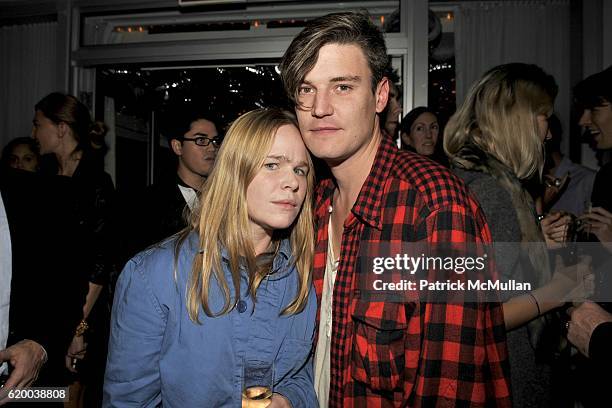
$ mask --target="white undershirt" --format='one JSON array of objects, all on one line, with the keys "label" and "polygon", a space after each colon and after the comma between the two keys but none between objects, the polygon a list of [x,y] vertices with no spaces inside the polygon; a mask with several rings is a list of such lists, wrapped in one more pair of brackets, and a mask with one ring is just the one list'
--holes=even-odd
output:
[{"label": "white undershirt", "polygon": [[[333,296],[333,292],[338,266],[338,261],[333,251],[333,243],[331,223],[331,216],[328,225],[328,246],[320,312],[318,339],[315,354],[314,369],[314,382],[320,408],[328,408],[330,381],[330,357],[332,326]],[[328,211],[331,212],[331,206]]]},{"label": "white undershirt", "polygon": [[183,185],[178,184],[179,189],[181,192],[191,212],[197,206],[198,202],[198,200],[196,192],[193,188],[189,187],[181,186]]},{"label": "white undershirt", "polygon": [[[1,195],[0,197],[0,350],[3,350],[6,346],[8,335],[10,296],[12,268],[11,242],[8,221]],[[7,367],[7,363],[5,361],[0,367],[0,374],[3,374]]]}]

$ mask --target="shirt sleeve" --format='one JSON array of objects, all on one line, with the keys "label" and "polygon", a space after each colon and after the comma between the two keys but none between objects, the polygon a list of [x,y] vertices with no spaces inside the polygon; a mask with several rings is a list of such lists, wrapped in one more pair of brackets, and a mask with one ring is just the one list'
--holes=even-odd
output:
[{"label": "shirt sleeve", "polygon": [[300,320],[299,326],[304,328],[304,339],[298,339],[284,340],[279,353],[277,364],[284,365],[289,364],[282,371],[287,373],[273,391],[286,397],[294,408],[307,408],[319,406],[314,388],[313,373],[313,340],[315,321],[317,310],[317,302],[314,288],[311,287],[307,305],[301,313],[293,318]]},{"label": "shirt sleeve", "polygon": [[[457,404],[461,402],[471,406],[510,406],[509,383],[509,369],[502,307],[500,303],[492,302],[469,303],[465,302],[438,302],[421,304],[422,333],[421,364],[415,383],[416,389],[415,406],[425,406],[449,403]],[[431,212],[421,225],[430,244],[447,243],[490,243],[490,234],[480,210],[456,204],[449,205]]]},{"label": "shirt sleeve", "polygon": [[166,315],[156,298],[146,277],[144,267],[132,260],[127,264],[118,281],[114,300],[106,371],[105,373],[103,407],[155,407],[161,403],[161,390],[159,364],[163,335],[166,324]]}]

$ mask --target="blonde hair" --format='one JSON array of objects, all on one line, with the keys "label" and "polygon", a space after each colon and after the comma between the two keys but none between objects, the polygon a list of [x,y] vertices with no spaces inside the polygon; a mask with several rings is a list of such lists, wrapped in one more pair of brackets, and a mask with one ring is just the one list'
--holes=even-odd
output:
[{"label": "blonde hair", "polygon": [[[208,317],[216,317],[230,312],[236,304],[231,302],[233,294],[237,300],[240,294],[240,267],[245,266],[249,276],[249,293],[256,301],[256,292],[261,282],[270,271],[271,262],[258,266],[250,233],[246,195],[248,186],[261,168],[271,148],[278,129],[285,125],[297,126],[296,118],[290,113],[279,109],[257,109],[241,116],[231,126],[218,153],[214,169],[203,186],[199,210],[193,212],[190,224],[178,240],[175,249],[175,275],[178,262],[178,251],[191,230],[198,232],[200,251],[194,259],[187,291],[187,307],[191,320],[199,323],[199,312],[201,306]],[[307,155],[309,169],[307,177],[307,188],[303,206],[292,226],[282,231],[275,231],[273,238],[277,250],[281,239],[288,236],[290,241],[294,263],[298,274],[298,286],[296,298],[283,310],[282,314],[298,314],[305,306],[311,284],[311,272],[314,250],[313,198],[314,170],[310,156]],[[212,312],[209,302],[210,279],[215,279],[223,292],[224,304],[220,311]],[[226,249],[235,293],[231,293],[222,266],[221,249]]]},{"label": "blonde hair", "polygon": [[451,160],[456,156],[463,146],[469,143],[474,144],[485,152],[492,155],[511,169],[519,179],[527,178],[537,171],[541,173],[544,162],[544,151],[538,128],[537,115],[551,115],[557,91],[557,86],[553,78],[536,65],[519,63],[499,65],[490,70],[471,87],[463,104],[449,120],[444,133],[444,150]]}]

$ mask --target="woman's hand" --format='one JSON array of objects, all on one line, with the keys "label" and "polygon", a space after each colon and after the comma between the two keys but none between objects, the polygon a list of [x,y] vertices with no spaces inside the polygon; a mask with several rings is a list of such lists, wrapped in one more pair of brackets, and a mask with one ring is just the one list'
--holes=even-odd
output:
[{"label": "woman's hand", "polygon": [[572,221],[572,216],[563,212],[551,212],[541,220],[540,224],[548,249],[557,249],[562,248],[564,243],[569,239],[568,234],[569,226]]},{"label": "woman's hand", "polygon": [[75,374],[77,371],[73,364],[73,359],[81,360],[85,357],[87,345],[84,340],[84,336],[76,336],[75,334],[67,351],[65,358],[65,364],[67,369]]},{"label": "woman's hand", "polygon": [[601,207],[595,207],[589,212],[583,214],[580,218],[583,222],[582,229],[594,234],[608,251],[612,252],[612,213]]}]

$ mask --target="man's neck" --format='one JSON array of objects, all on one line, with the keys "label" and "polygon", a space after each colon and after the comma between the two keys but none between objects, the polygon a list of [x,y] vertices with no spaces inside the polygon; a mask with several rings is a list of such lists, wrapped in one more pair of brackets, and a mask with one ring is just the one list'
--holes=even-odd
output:
[{"label": "man's neck", "polygon": [[363,185],[371,171],[381,140],[382,136],[379,129],[377,127],[369,143],[350,157],[337,164],[330,164],[331,171],[336,181],[337,186],[337,190],[334,196],[334,207],[340,206],[344,211],[348,213],[355,203]]},{"label": "man's neck", "polygon": [[206,178],[199,175],[195,174],[180,166],[179,166],[177,170],[177,175],[183,183],[197,191],[199,191],[202,185]]},{"label": "man's neck", "polygon": [[551,152],[551,158],[554,164],[554,167],[551,168],[550,171],[551,174],[555,174],[556,171],[559,166],[560,165],[563,158],[563,156],[561,153],[557,152],[553,152],[552,154]]}]

